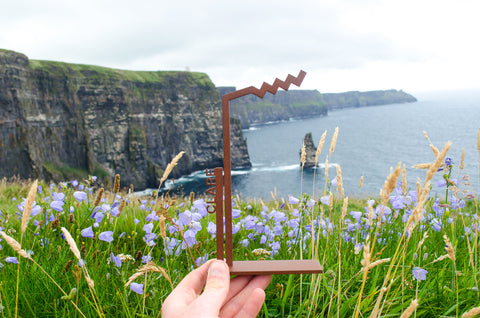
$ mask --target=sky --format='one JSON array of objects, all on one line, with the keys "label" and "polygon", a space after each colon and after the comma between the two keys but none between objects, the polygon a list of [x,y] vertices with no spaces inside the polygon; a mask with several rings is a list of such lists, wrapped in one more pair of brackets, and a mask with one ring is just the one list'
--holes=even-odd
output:
[{"label": "sky", "polygon": [[381,0],[244,0],[240,1],[220,0],[81,0],[19,0],[11,1],[3,0],[0,13],[0,48],[21,52],[31,59],[50,60],[94,65],[131,70],[187,70],[207,73],[216,86],[235,86],[239,89],[252,85],[258,87],[264,82],[273,83],[275,78],[285,79],[288,74],[297,75],[300,70],[308,72],[300,89],[316,89],[323,93],[355,90],[400,89],[411,93],[436,90],[480,88],[480,18],[480,0],[403,0],[399,1]]}]

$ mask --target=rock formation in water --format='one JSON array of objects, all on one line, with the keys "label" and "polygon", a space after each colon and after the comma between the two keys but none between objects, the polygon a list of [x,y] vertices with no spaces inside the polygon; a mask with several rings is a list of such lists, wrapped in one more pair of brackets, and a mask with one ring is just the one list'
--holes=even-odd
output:
[{"label": "rock formation in water", "polygon": [[322,96],[329,110],[333,110],[345,108],[381,105],[417,102],[415,97],[401,90],[395,90],[380,90],[363,92],[355,91],[340,93],[323,93]]},{"label": "rock formation in water", "polygon": [[[270,122],[283,121],[293,119],[309,118],[315,116],[327,115],[327,108],[319,91],[315,90],[293,90],[285,91],[280,89],[275,95],[267,92],[263,99],[253,95],[248,95],[235,99],[230,102],[230,116],[240,120],[242,129],[246,129],[253,124],[262,124]],[[235,91],[236,87],[217,87],[220,96]]]},{"label": "rock formation in water", "polygon": [[[174,156],[181,151],[186,151],[171,175],[176,177],[200,170],[223,165],[221,117],[221,104],[217,90],[206,74],[191,72],[139,72],[118,70],[94,66],[45,61],[29,60],[25,55],[11,51],[0,50],[0,176],[10,177],[15,175],[25,178],[39,178],[56,181],[93,174],[108,180],[115,174],[120,174],[122,186],[133,184],[138,189],[157,186],[164,169]],[[242,135],[239,120],[232,119],[232,167],[250,167],[250,162],[245,140]]]},{"label": "rock formation in water", "polygon": [[[314,145],[313,140],[312,133],[310,132],[305,135],[302,148],[305,147],[305,159],[304,168],[312,168],[316,166],[316,155],[317,147]],[[300,165],[302,165],[302,160],[301,162],[302,154],[302,150],[301,148],[299,152],[300,158]]]}]

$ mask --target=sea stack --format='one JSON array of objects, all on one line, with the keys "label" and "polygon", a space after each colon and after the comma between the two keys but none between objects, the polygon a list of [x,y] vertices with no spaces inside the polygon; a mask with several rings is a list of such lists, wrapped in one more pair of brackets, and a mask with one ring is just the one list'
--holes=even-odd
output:
[{"label": "sea stack", "polygon": [[[316,153],[317,148],[315,146],[313,142],[312,133],[310,132],[305,135],[303,142],[304,147],[305,145],[305,154],[306,152],[304,168],[311,168],[315,167],[316,163],[315,161]],[[302,151],[300,148],[300,159],[302,156]],[[301,158],[300,160],[300,165],[302,165]]]}]

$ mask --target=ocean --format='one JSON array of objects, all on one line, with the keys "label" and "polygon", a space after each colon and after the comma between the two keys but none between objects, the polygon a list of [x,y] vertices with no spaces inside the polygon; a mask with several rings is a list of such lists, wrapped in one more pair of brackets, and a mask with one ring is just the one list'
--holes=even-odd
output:
[{"label": "ocean", "polygon": [[[479,159],[477,147],[477,134],[480,127],[480,89],[468,91],[448,91],[415,95],[419,101],[414,103],[352,108],[328,112],[328,116],[272,123],[252,127],[244,132],[252,165],[251,169],[232,171],[232,192],[245,199],[261,199],[265,200],[286,198],[304,193],[320,197],[336,176],[336,166],[340,166],[345,193],[351,197],[377,197],[392,167],[400,163],[406,167],[407,187],[415,190],[418,177],[422,182],[427,171],[412,168],[414,164],[434,162],[435,158],[424,135],[425,131],[434,145],[441,150],[448,140],[453,143],[448,155],[455,165],[452,178],[459,180],[461,189],[471,189],[477,194]],[[319,160],[320,166],[316,169],[301,169],[299,152],[306,133],[311,132],[315,146],[326,129],[327,137]],[[200,195],[207,189],[204,170],[174,181],[174,187],[171,191],[188,194],[192,191]],[[325,163],[334,131],[336,127],[340,128],[335,150],[329,159],[328,180],[326,180]],[[441,173],[437,173],[432,182],[434,191],[441,195],[445,189],[437,187],[438,180],[442,179]],[[465,169],[461,176],[458,172],[462,150],[465,149]],[[464,179],[465,174],[469,176],[470,186]],[[358,184],[363,176],[363,183],[361,189]]]}]

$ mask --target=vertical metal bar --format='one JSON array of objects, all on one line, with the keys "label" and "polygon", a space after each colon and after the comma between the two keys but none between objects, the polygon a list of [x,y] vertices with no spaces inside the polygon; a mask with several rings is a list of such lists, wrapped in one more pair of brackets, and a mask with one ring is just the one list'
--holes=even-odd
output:
[{"label": "vertical metal bar", "polygon": [[233,266],[233,259],[232,228],[232,202],[231,197],[232,193],[231,184],[231,160],[230,137],[230,122],[229,101],[224,94],[222,98],[222,113],[223,135],[224,166],[224,178],[225,214],[225,253],[226,261],[228,266]]},{"label": "vertical metal bar", "polygon": [[215,195],[216,217],[216,227],[217,259],[223,260],[225,258],[224,253],[224,244],[223,221],[223,172],[222,168],[218,167],[214,169],[215,179]]}]

